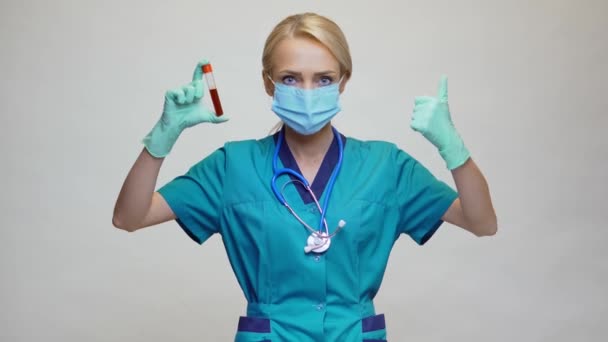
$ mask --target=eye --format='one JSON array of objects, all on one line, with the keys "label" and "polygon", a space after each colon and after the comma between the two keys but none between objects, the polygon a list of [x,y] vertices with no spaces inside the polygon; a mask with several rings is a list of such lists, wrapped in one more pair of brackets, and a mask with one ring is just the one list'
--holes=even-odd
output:
[{"label": "eye", "polygon": [[289,75],[282,77],[282,80],[283,84],[288,85],[295,85],[297,84],[297,80],[293,76]]},{"label": "eye", "polygon": [[319,79],[318,84],[320,86],[325,86],[329,85],[333,83],[333,79],[329,76],[323,76]]}]

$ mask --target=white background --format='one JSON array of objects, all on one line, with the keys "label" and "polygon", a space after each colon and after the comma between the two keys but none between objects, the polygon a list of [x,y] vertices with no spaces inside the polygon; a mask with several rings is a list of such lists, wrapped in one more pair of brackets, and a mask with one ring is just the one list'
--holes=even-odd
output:
[{"label": "white background", "polygon": [[261,83],[261,54],[264,41],[274,25],[289,14],[312,10],[334,19],[343,29],[351,47],[354,65],[353,77],[342,97],[343,111],[333,122],[346,136],[393,141],[428,167],[438,177],[453,185],[451,177],[433,146],[408,126],[415,95],[434,95],[441,73],[449,75],[451,116],[471,153],[487,178],[499,220],[499,234],[481,239],[446,223],[428,244],[420,248],[406,236],[396,243],[376,305],[377,311],[386,313],[389,341],[604,341],[608,335],[608,251],[605,219],[608,165],[607,150],[608,4],[605,0],[535,1],[432,0],[406,1],[29,1],[5,0],[0,3],[0,143],[2,191],[0,225],[0,341],[228,341],[234,337],[238,316],[244,314],[245,302],[228,263],[218,235],[199,248],[173,221],[131,234],[112,227],[112,208],[123,180],[142,148],[140,141],[160,117],[165,90],[188,83],[197,60],[206,56],[213,64],[218,87],[229,122],[220,126],[200,125],[185,132],[164,164],[157,185],[162,185],[229,140],[264,137],[277,121]]}]

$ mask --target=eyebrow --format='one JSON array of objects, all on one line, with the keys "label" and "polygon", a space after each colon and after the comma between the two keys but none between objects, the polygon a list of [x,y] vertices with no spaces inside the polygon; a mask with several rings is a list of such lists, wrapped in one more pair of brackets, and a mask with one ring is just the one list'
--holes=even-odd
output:
[{"label": "eyebrow", "polygon": [[[326,71],[318,72],[313,75],[324,75],[333,74],[337,74],[337,72],[336,71],[328,70]],[[301,75],[302,73],[290,70],[283,70],[278,72],[281,74],[285,73],[297,75]]]}]

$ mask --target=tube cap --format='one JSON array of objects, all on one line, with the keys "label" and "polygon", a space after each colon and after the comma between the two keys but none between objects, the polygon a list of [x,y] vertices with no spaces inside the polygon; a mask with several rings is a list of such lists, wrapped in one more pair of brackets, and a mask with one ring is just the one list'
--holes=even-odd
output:
[{"label": "tube cap", "polygon": [[213,71],[212,68],[211,64],[206,64],[202,66],[202,69],[203,73],[208,73]]}]

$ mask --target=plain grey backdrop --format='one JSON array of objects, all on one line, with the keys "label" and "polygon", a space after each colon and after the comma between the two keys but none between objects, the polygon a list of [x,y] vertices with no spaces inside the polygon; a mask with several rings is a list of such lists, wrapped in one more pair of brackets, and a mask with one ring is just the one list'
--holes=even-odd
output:
[{"label": "plain grey backdrop", "polygon": [[481,0],[367,1],[29,1],[5,0],[0,3],[0,88],[2,208],[0,238],[0,341],[228,341],[234,337],[238,316],[244,314],[245,302],[227,261],[219,235],[198,247],[173,221],[130,234],[111,226],[113,205],[125,176],[143,147],[140,142],[160,117],[165,90],[188,83],[198,59],[206,57],[213,63],[218,87],[229,122],[220,126],[202,125],[186,130],[163,165],[157,185],[163,185],[227,141],[263,137],[277,121],[261,83],[261,54],[265,38],[277,22],[294,12],[313,11],[334,19],[344,31],[352,49],[354,74],[342,97],[343,110],[333,122],[344,134],[362,139],[381,139],[397,143],[449,184],[454,184],[434,146],[408,127],[415,95],[434,95],[442,72],[448,75],[453,122],[488,180],[499,220],[498,235],[481,239],[446,223],[426,246],[419,247],[405,235],[396,244],[375,306],[386,315],[390,341],[605,341],[608,335],[608,287],[606,201],[608,165],[607,150],[608,4],[605,0],[485,1]]}]

